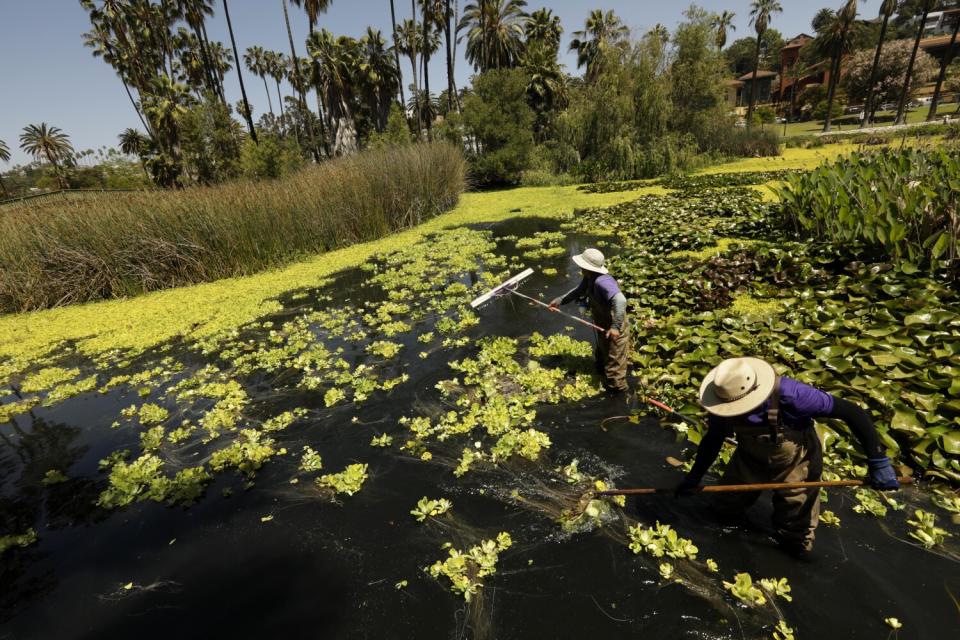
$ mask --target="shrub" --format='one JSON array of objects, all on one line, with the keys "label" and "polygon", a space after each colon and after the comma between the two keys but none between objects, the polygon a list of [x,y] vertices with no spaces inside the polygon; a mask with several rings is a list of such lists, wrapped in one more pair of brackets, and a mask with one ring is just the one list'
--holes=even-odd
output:
[{"label": "shrub", "polygon": [[460,151],[444,143],[372,151],[313,166],[279,181],[243,180],[222,185],[164,192],[112,193],[29,201],[5,206],[0,212],[0,309],[8,311],[28,310],[104,298],[134,295],[148,291],[246,274],[284,264],[306,253],[323,251],[377,238],[419,222],[453,206],[464,186],[465,165]]},{"label": "shrub", "polygon": [[300,169],[303,165],[303,158],[296,141],[291,138],[280,138],[271,134],[261,135],[258,144],[249,139],[245,140],[241,149],[241,155],[240,164],[242,173],[246,177],[256,179],[273,179],[288,175]]},{"label": "shrub", "polygon": [[777,132],[773,129],[763,129],[755,128],[751,129],[731,127],[724,127],[715,133],[716,138],[713,143],[713,147],[726,156],[757,157],[779,156],[781,152],[781,141]]},{"label": "shrub", "polygon": [[828,240],[839,246],[851,247],[866,259],[893,259],[904,271],[911,272],[920,267],[956,269],[960,221],[960,151],[943,149],[928,151],[911,149],[900,151],[885,150],[871,153],[857,153],[805,174],[788,176],[782,188],[777,189],[788,222],[817,238]]}]

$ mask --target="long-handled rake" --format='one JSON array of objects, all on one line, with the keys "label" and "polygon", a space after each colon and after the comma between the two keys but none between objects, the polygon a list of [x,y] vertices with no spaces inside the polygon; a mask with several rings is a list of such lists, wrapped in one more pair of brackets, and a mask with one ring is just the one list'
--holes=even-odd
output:
[{"label": "long-handled rake", "polygon": [[470,304],[472,308],[477,309],[488,304],[495,299],[508,294],[514,294],[535,304],[553,311],[602,333],[606,331],[603,328],[580,317],[570,314],[558,309],[551,308],[549,304],[522,293],[516,290],[520,283],[534,273],[532,269],[528,268],[500,284],[473,300]]}]

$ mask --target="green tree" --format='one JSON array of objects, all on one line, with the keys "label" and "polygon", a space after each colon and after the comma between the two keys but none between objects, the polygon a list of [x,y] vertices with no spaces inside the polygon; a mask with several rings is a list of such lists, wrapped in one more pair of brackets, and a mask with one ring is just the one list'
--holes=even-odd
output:
[{"label": "green tree", "polygon": [[285,138],[267,133],[261,137],[259,144],[254,144],[249,140],[244,140],[240,149],[239,170],[245,177],[256,179],[275,179],[293,173],[302,167],[304,160],[301,152],[295,141],[291,138]]},{"label": "green tree", "polygon": [[524,28],[525,48],[528,52],[532,48],[543,48],[555,58],[559,54],[560,41],[563,31],[560,18],[552,13],[552,9],[542,8],[530,13]]},{"label": "green tree", "polygon": [[532,129],[534,120],[534,113],[527,103],[525,74],[519,69],[494,69],[475,76],[472,91],[464,100],[463,121],[466,132],[475,143],[472,171],[474,179],[480,184],[486,185],[519,183],[522,172],[528,165],[533,145]]},{"label": "green tree", "polygon": [[457,29],[458,33],[465,32],[467,40],[465,57],[477,71],[483,72],[493,69],[513,68],[520,64],[523,50],[524,25],[527,18],[523,8],[527,5],[526,0],[480,0],[476,3],[466,5]]},{"label": "green tree", "polygon": [[768,28],[773,14],[783,12],[779,0],[752,0],[750,14],[751,18],[750,23],[754,26],[757,36],[756,49],[754,59],[753,72],[747,117],[747,127],[752,127],[752,117],[756,101],[757,74],[759,70],[761,49],[761,44],[765,32]]},{"label": "green tree", "polygon": [[145,160],[150,152],[151,144],[151,140],[139,131],[132,128],[126,128],[118,137],[120,149],[124,154],[136,156],[147,179],[150,180],[150,175],[147,169]]},{"label": "green tree", "polygon": [[[862,50],[853,54],[845,65],[845,73],[842,81],[849,98],[855,103],[866,99],[868,94],[872,95],[871,110],[864,118],[872,118],[877,105],[887,102],[895,103],[902,93],[912,45],[908,40],[898,40],[884,46],[880,58],[874,62],[875,56],[872,50]],[[913,73],[914,81],[908,95],[909,99],[924,82],[934,77],[936,73],[937,64],[933,57],[921,50],[915,59]]]},{"label": "green tree", "polygon": [[913,78],[913,73],[915,61],[919,50],[920,43],[924,30],[928,13],[935,9],[939,3],[939,0],[921,0],[920,7],[920,18],[917,28],[913,47],[905,75],[905,79],[898,103],[897,115],[894,124],[898,125],[905,123],[906,115],[906,108],[908,96]]},{"label": "green tree", "polygon": [[382,131],[387,124],[391,103],[396,93],[396,88],[399,83],[399,71],[394,64],[394,59],[380,31],[368,27],[365,34],[360,40],[355,72],[358,93],[362,99],[362,107],[368,114],[376,131]]},{"label": "green tree", "polygon": [[48,125],[44,122],[39,125],[30,124],[24,128],[20,136],[20,148],[37,160],[46,159],[54,169],[60,189],[68,187],[64,173],[64,165],[69,163],[74,151],[67,134],[57,127]]},{"label": "green tree", "polygon": [[326,112],[330,128],[332,153],[337,156],[355,152],[359,146],[353,105],[355,86],[353,77],[358,64],[359,46],[356,40],[345,36],[336,37],[325,29],[311,33],[307,41],[307,50],[317,67],[323,100],[327,107]]},{"label": "green tree", "polygon": [[586,69],[585,78],[588,82],[595,81],[602,71],[598,63],[606,59],[614,59],[601,54],[612,48],[624,48],[628,42],[629,30],[612,10],[605,13],[600,10],[593,10],[586,20],[584,29],[573,32],[573,38],[569,46],[569,51],[577,53],[577,65]]},{"label": "green tree", "polygon": [[890,19],[897,7],[897,0],[882,0],[879,11],[879,16],[882,21],[873,61],[867,87],[867,93],[864,104],[864,116],[861,122],[861,128],[867,127],[871,122],[874,110],[874,95],[880,58],[887,32]]},{"label": "green tree", "polygon": [[725,10],[715,16],[713,20],[712,25],[716,33],[716,44],[718,50],[722,50],[726,44],[728,35],[728,31],[736,31],[736,26],[732,23],[735,17],[735,13]]},{"label": "green tree", "polygon": [[700,142],[703,150],[707,150],[713,143],[718,126],[726,128],[729,124],[725,115],[727,108],[724,100],[722,82],[724,70],[722,57],[715,47],[710,15],[701,9],[693,7],[685,13],[686,20],[679,25],[673,36],[674,53],[669,72],[671,110],[670,127],[675,133],[691,135]]},{"label": "green tree", "polygon": [[[739,38],[732,43],[722,52],[729,68],[737,77],[752,72],[757,41],[755,37],[750,36]],[[779,70],[780,64],[780,55],[784,42],[781,32],[773,28],[767,28],[761,40],[761,49],[760,68],[767,70]]]},{"label": "green tree", "polygon": [[[413,140],[409,128],[403,109],[395,102],[391,102],[386,125],[382,131],[375,132],[370,136],[369,145],[372,148],[376,148],[396,146],[404,146],[412,144]],[[457,141],[459,145],[461,141]]]},{"label": "green tree", "polygon": [[207,93],[204,99],[186,108],[178,117],[180,136],[180,147],[185,177],[192,182],[203,184],[213,184],[237,177],[240,172],[239,162],[243,130],[240,124],[231,117],[229,108],[224,105],[211,93]]}]

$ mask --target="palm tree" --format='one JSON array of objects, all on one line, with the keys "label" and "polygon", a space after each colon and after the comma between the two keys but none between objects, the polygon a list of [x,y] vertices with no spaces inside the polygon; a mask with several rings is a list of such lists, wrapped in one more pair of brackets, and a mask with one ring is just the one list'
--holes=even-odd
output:
[{"label": "palm tree", "polygon": [[266,95],[268,99],[268,105],[271,115],[275,115],[272,108],[272,102],[266,79],[268,69],[265,56],[265,50],[259,46],[248,47],[244,55],[244,62],[250,72],[261,78],[263,81]]},{"label": "palm tree", "polygon": [[728,30],[736,31],[736,26],[732,23],[735,17],[735,13],[725,10],[714,17],[711,26],[716,32],[716,43],[718,50],[722,50],[727,42]]},{"label": "palm tree", "polygon": [[850,38],[852,26],[855,22],[857,13],[857,0],[847,0],[842,8],[836,12],[831,20],[822,26],[815,45],[818,51],[830,58],[831,62],[828,86],[827,103],[823,132],[830,132],[832,125],[832,111],[836,89],[839,79],[843,57],[851,45]]},{"label": "palm tree", "polygon": [[341,155],[356,151],[358,142],[353,112],[351,106],[353,95],[353,74],[357,65],[358,43],[351,38],[344,36],[336,37],[325,29],[311,33],[307,40],[307,50],[319,73],[320,87],[326,103],[332,141],[332,151],[334,155]]},{"label": "palm tree", "polygon": [[465,6],[463,15],[457,28],[457,32],[466,32],[467,42],[466,57],[476,70],[483,72],[490,69],[511,68],[521,63],[523,47],[524,24],[527,18],[524,12],[526,0],[486,0]]},{"label": "palm tree", "polygon": [[751,18],[750,22],[754,27],[757,34],[756,49],[754,63],[754,69],[752,77],[747,118],[747,128],[752,127],[752,116],[755,108],[757,89],[757,75],[760,63],[761,45],[764,35],[770,23],[773,14],[782,12],[782,6],[778,0],[752,0],[750,14]]},{"label": "palm tree", "polygon": [[209,40],[206,33],[205,22],[206,18],[212,16],[214,12],[212,0],[175,0],[179,15],[183,17],[192,30],[198,44],[198,48],[203,68],[203,75],[209,88],[226,104],[222,83],[218,81],[210,53]]},{"label": "palm tree", "polygon": [[253,123],[251,111],[244,85],[240,62],[229,12],[227,0],[223,0],[223,5],[232,47],[234,61],[238,77],[241,92],[245,118],[248,125],[249,134],[254,143],[258,144],[257,134]]},{"label": "palm tree", "polygon": [[[417,68],[417,51],[421,48],[420,43],[422,35],[416,23],[415,19],[405,19],[396,32],[399,40],[398,45],[399,52],[409,58],[412,70],[412,79],[411,92],[415,94],[419,91]],[[419,140],[421,128],[421,116],[420,112],[416,112],[417,118],[416,136]],[[419,103],[415,100],[411,99],[406,105]]]},{"label": "palm tree", "polygon": [[[9,148],[5,141],[0,140],[0,162],[8,163],[11,157]],[[8,199],[9,194],[5,185],[2,179],[2,173],[0,173],[0,187],[3,191],[4,197]]]},{"label": "palm tree", "polygon": [[400,101],[401,108],[405,105],[406,100],[404,94],[401,69],[400,64],[400,48],[397,34],[398,26],[396,20],[396,16],[394,0],[390,0],[390,4],[392,31],[393,48],[398,78]]},{"label": "palm tree", "polygon": [[366,32],[359,42],[359,57],[356,72],[357,83],[364,96],[364,101],[372,114],[377,131],[383,131],[386,125],[390,109],[391,98],[399,81],[398,69],[395,65],[386,41],[379,30],[368,27]]},{"label": "palm tree", "polygon": [[560,18],[554,15],[551,9],[541,8],[530,14],[524,29],[527,49],[529,49],[532,43],[536,43],[551,50],[555,59],[559,49],[560,41],[563,31]]},{"label": "palm tree", "polygon": [[598,63],[602,58],[602,54],[610,48],[625,42],[629,34],[629,30],[615,14],[612,10],[605,13],[600,10],[593,10],[585,21],[585,30],[580,30],[573,33],[573,37],[568,50],[577,52],[577,66],[586,68],[585,78],[589,81],[595,80],[600,71]]},{"label": "palm tree", "polygon": [[875,91],[876,77],[878,70],[881,54],[890,18],[897,7],[897,0],[882,0],[878,16],[882,17],[882,23],[870,76],[867,95],[864,108],[864,116],[861,122],[861,129],[869,125],[873,115],[873,100]]},{"label": "palm tree", "polygon": [[670,40],[670,33],[668,28],[660,23],[657,24],[647,32],[646,36],[654,38],[665,45]]},{"label": "palm tree", "polygon": [[927,116],[927,121],[933,121],[937,116],[937,112],[940,99],[943,82],[945,78],[947,68],[949,67],[953,60],[954,54],[954,49],[960,29],[960,16],[955,16],[953,29],[949,47],[941,60],[939,74],[936,83],[934,93]]},{"label": "palm tree", "polygon": [[918,25],[914,45],[908,65],[903,86],[898,104],[898,109],[894,125],[904,124],[906,116],[906,105],[912,80],[913,70],[920,43],[924,30],[928,13],[934,9],[938,3],[938,0],[921,0],[921,16]]},{"label": "palm tree", "polygon": [[29,125],[23,128],[23,132],[20,136],[20,148],[31,155],[37,160],[44,158],[52,165],[56,174],[60,188],[65,189],[67,185],[63,172],[61,163],[68,162],[73,153],[73,149],[68,136],[59,127],[49,126],[45,122],[38,125]]},{"label": "palm tree", "polygon": [[308,20],[309,33],[313,32],[317,24],[320,13],[325,13],[332,3],[332,0],[290,0],[293,5],[298,7],[302,7],[307,14]]},{"label": "palm tree", "polygon": [[127,155],[134,155],[138,157],[142,168],[149,181],[150,178],[149,173],[146,166],[145,157],[150,144],[150,139],[137,130],[132,128],[126,128],[118,137],[120,150]]},{"label": "palm tree", "polygon": [[280,81],[284,78],[286,65],[286,62],[282,53],[270,50],[264,52],[265,71],[275,81],[278,97],[279,106],[281,111],[281,120],[284,116],[284,112],[283,99],[280,87]]},{"label": "palm tree", "polygon": [[[301,80],[303,76],[300,69],[299,58],[296,53],[286,0],[281,0],[284,17],[291,53],[291,62],[293,69],[294,88],[298,91],[300,108],[306,115],[308,112],[304,91],[304,84]],[[308,120],[307,125],[307,131],[310,138],[312,152],[316,162],[320,162],[320,152],[313,129],[312,125]]]}]

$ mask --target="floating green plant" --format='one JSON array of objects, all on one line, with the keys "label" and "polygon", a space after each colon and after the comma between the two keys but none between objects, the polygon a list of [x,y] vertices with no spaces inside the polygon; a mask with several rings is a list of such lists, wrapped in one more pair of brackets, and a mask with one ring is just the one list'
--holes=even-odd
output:
[{"label": "floating green plant", "polygon": [[839,517],[832,511],[828,510],[824,510],[819,516],[819,521],[828,526],[835,527],[839,527],[841,522]]},{"label": "floating green plant", "polygon": [[483,585],[483,579],[495,573],[500,554],[512,545],[512,539],[508,533],[500,532],[495,539],[483,540],[465,552],[452,548],[448,550],[449,557],[443,560],[439,560],[432,565],[423,569],[436,580],[443,576],[449,580],[451,590],[461,595],[468,603]]},{"label": "floating green plant", "polygon": [[362,487],[367,478],[367,470],[368,466],[365,464],[351,464],[343,471],[339,473],[320,476],[316,481],[318,486],[331,489],[336,494],[344,493],[351,496],[357,493]]},{"label": "floating green plant", "polygon": [[320,455],[308,445],[303,446],[303,452],[299,466],[299,470],[308,473],[320,471],[322,468],[322,460]]},{"label": "floating green plant", "polygon": [[15,547],[26,547],[36,542],[38,538],[34,529],[30,528],[24,534],[8,535],[0,536],[0,556],[8,550]]},{"label": "floating green plant", "polygon": [[635,554],[645,553],[656,558],[665,557],[694,560],[698,552],[698,548],[688,539],[680,537],[673,527],[657,522],[653,528],[646,528],[641,525],[636,525],[628,529],[629,547]]},{"label": "floating green plant", "polygon": [[795,632],[784,620],[780,620],[774,628],[773,637],[774,640],[795,640]]},{"label": "floating green plant", "polygon": [[919,542],[925,549],[931,549],[942,544],[946,537],[953,535],[936,525],[937,518],[935,514],[919,509],[914,511],[914,519],[906,520],[913,528],[908,535]]},{"label": "floating green plant", "polygon": [[409,512],[415,517],[418,522],[423,522],[429,517],[435,517],[448,512],[453,505],[449,500],[442,498],[435,500],[424,497],[418,501],[416,508]]},{"label": "floating green plant", "polygon": [[49,486],[66,482],[70,479],[62,471],[55,469],[51,469],[46,472],[41,480],[42,485]]},{"label": "floating green plant", "polygon": [[253,429],[242,429],[232,443],[225,447],[213,452],[209,462],[211,468],[215,471],[220,471],[226,468],[234,468],[251,479],[263,465],[275,455],[282,455],[287,452],[284,448],[277,449],[275,441],[271,438],[263,436],[261,432]]},{"label": "floating green plant", "polygon": [[734,578],[734,582],[723,581],[723,586],[736,598],[745,604],[752,606],[757,606],[765,604],[767,600],[762,590],[755,585],[751,576],[747,573],[737,573]]},{"label": "floating green plant", "polygon": [[393,437],[385,433],[378,436],[374,436],[371,440],[370,445],[374,447],[380,447],[384,448],[388,447],[392,445]]}]

